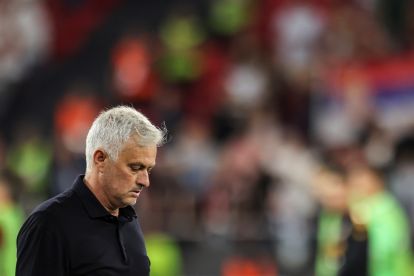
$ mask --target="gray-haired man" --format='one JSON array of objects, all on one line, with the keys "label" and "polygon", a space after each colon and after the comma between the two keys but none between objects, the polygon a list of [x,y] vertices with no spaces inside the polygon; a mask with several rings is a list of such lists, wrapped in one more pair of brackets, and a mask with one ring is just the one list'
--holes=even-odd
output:
[{"label": "gray-haired man", "polygon": [[86,174],[78,177],[75,181],[73,188],[43,203],[35,209],[21,228],[17,241],[18,250],[16,276],[113,275],[149,275],[150,265],[147,255],[141,229],[134,211],[131,205],[135,204],[142,190],[150,185],[149,174],[155,163],[157,148],[164,142],[165,132],[155,126],[143,115],[130,107],[120,106],[105,111],[97,117],[89,131],[86,141]]}]

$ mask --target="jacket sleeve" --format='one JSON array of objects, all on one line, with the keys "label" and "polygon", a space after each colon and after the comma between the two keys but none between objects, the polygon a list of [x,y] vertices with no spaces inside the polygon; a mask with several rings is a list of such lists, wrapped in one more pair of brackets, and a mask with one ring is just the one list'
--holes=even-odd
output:
[{"label": "jacket sleeve", "polygon": [[63,276],[67,275],[67,258],[65,255],[65,251],[63,233],[59,231],[57,223],[56,223],[50,213],[44,212],[40,212],[31,215],[23,225],[19,233],[17,240],[17,257],[16,276]]}]

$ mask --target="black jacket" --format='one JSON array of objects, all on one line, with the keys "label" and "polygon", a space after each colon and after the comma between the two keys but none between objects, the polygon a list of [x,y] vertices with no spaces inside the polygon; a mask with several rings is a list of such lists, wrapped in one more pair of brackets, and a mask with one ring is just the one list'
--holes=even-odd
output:
[{"label": "black jacket", "polygon": [[74,183],[73,188],[57,196],[46,201],[36,208],[23,225],[17,239],[17,261],[16,276],[66,276],[85,275],[92,276],[96,275],[103,276],[121,275],[126,276],[149,275],[150,263],[147,256],[142,232],[135,213],[132,207],[121,208],[118,217],[110,215],[83,182],[83,176],[79,176]]}]

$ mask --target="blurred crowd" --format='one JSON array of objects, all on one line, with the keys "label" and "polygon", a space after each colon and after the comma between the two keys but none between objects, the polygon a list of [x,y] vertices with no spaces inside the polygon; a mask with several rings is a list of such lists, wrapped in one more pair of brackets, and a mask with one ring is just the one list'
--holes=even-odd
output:
[{"label": "blurred crowd", "polygon": [[[310,275],[414,275],[414,264],[411,256],[414,243],[414,30],[414,4],[407,0],[251,0],[173,1],[81,0],[1,0],[0,8],[0,276],[13,275],[15,237],[24,218],[36,204],[69,188],[77,175],[84,172],[85,137],[91,123],[102,108],[122,104],[134,106],[159,125],[165,125],[169,133],[168,143],[159,150],[156,168],[151,176],[151,187],[140,198],[136,208],[146,239],[153,276],[196,275],[250,276],[283,275],[289,276]],[[348,260],[346,268],[339,265],[344,257]],[[354,268],[364,268],[364,274]]]}]

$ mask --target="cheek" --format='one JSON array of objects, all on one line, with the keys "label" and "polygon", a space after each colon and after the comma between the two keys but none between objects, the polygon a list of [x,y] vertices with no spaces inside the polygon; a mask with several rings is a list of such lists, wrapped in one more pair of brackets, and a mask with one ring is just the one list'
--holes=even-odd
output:
[{"label": "cheek", "polygon": [[114,167],[113,167],[108,170],[107,170],[103,176],[106,189],[111,191],[111,193],[116,194],[121,194],[125,192],[125,190],[130,189],[131,184],[130,175],[126,172],[121,169]]},{"label": "cheek", "polygon": [[134,185],[135,181],[135,176],[129,172],[121,171],[119,172],[118,172],[117,176],[114,180],[117,185],[116,185],[120,191],[130,190]]}]

